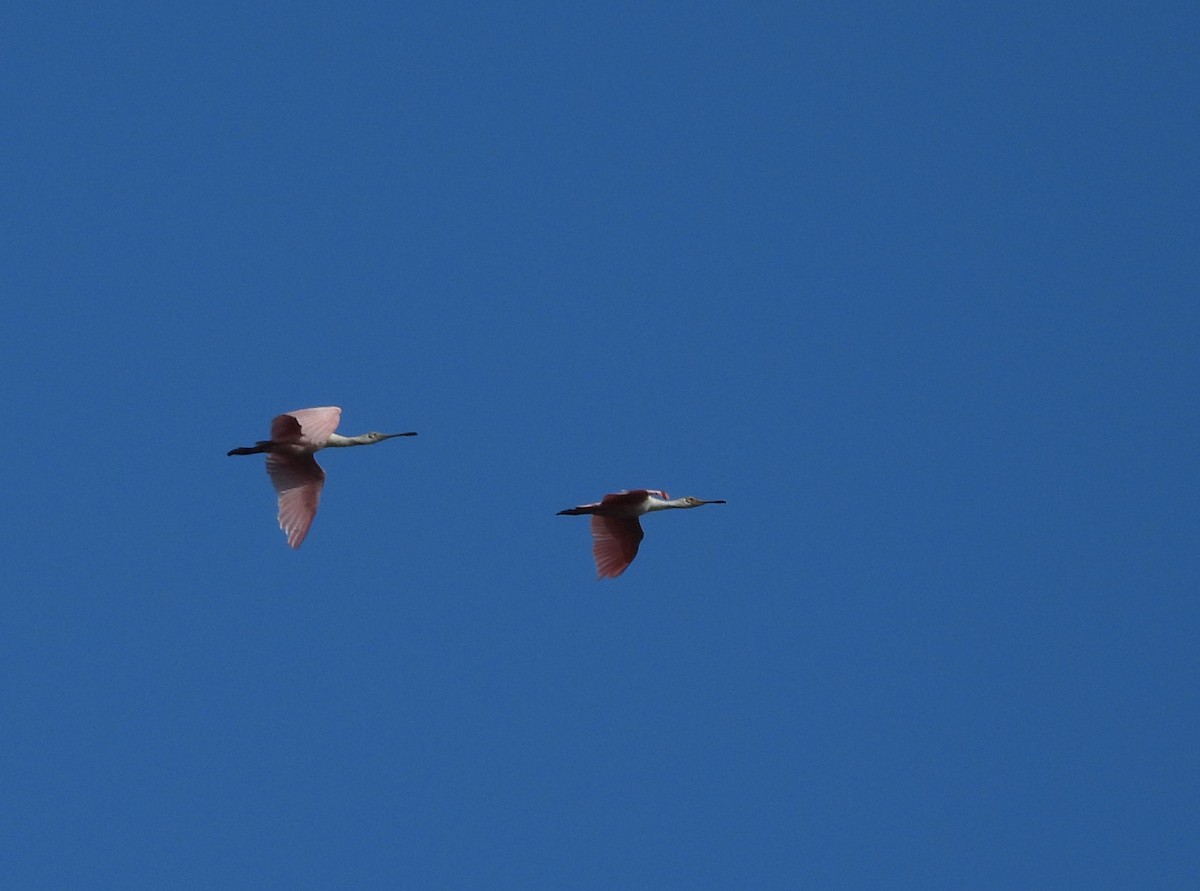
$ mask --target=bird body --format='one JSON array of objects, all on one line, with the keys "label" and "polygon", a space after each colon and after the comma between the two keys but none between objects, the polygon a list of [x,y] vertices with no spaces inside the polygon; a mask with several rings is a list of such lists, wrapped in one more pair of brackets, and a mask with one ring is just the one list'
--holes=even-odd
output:
[{"label": "bird body", "polygon": [[298,548],[306,537],[316,513],[326,475],[313,456],[315,452],[328,447],[344,447],[373,444],[390,438],[418,435],[414,432],[391,434],[373,432],[348,438],[334,432],[340,420],[341,408],[333,406],[297,410],[276,416],[271,423],[271,439],[259,441],[253,446],[231,449],[227,455],[267,454],[266,467],[278,497],[278,519],[291,548]]},{"label": "bird body", "polygon": [[727,503],[723,500],[703,500],[692,497],[671,499],[664,490],[636,489],[607,494],[601,501],[578,506],[560,511],[559,515],[591,515],[591,531],[593,538],[593,552],[598,578],[614,578],[622,574],[635,558],[644,535],[640,522],[641,516],[652,511],[695,508],[704,504]]}]

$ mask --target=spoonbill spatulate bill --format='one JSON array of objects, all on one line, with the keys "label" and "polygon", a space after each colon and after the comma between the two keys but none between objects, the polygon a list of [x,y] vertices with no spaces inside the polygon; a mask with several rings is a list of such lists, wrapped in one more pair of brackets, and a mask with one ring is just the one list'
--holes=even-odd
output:
[{"label": "spoonbill spatulate bill", "polygon": [[257,442],[254,446],[231,449],[228,456],[266,453],[266,468],[278,497],[278,520],[291,548],[298,548],[304,540],[315,517],[326,474],[313,457],[315,452],[325,448],[368,445],[392,438],[418,435],[414,432],[390,434],[373,432],[347,438],[334,432],[340,420],[341,408],[333,406],[297,410],[276,416],[272,421],[270,439]]},{"label": "spoonbill spatulate bill", "polygon": [[622,574],[635,558],[644,535],[638,518],[651,511],[694,508],[706,504],[725,504],[725,500],[704,500],[692,497],[671,499],[665,491],[649,489],[634,489],[606,495],[600,502],[582,505],[560,511],[559,515],[591,515],[591,533],[593,537],[593,554],[597,569],[597,579],[614,578]]}]

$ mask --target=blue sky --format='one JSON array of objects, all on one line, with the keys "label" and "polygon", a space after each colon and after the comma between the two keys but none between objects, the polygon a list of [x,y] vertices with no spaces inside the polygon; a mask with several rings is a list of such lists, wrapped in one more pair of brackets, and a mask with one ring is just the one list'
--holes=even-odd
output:
[{"label": "blue sky", "polygon": [[[2,872],[13,888],[1196,888],[1198,881],[1197,551],[1198,131],[1194,4],[582,4],[55,4],[6,9],[0,30],[2,375],[10,422],[0,659]],[[421,436],[323,456],[329,480],[313,531],[299,552],[286,547],[261,461],[224,454],[265,435],[274,413],[328,403],[344,407],[342,433],[417,429]],[[648,517],[641,555],[621,579],[596,582],[586,520],[554,512],[629,486],[728,500],[728,505]]]}]

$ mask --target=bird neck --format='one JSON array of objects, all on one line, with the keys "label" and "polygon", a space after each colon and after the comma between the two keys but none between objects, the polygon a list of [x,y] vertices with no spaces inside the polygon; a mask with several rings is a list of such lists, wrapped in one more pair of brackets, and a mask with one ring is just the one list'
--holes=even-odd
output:
[{"label": "bird neck", "polygon": [[681,508],[689,507],[684,498],[668,499],[662,499],[652,495],[648,495],[645,504],[645,509],[647,512],[666,509]]},{"label": "bird neck", "polygon": [[365,434],[351,437],[343,436],[336,433],[331,433],[326,443],[326,447],[347,447],[371,444],[377,440],[372,439],[369,434]]}]

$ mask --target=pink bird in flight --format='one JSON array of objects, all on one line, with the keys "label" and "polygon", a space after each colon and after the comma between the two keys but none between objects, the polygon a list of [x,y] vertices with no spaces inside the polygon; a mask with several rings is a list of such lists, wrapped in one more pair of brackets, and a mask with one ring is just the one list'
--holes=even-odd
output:
[{"label": "pink bird in flight", "polygon": [[597,578],[614,578],[622,574],[634,560],[644,535],[639,519],[644,514],[657,510],[694,508],[706,504],[725,504],[724,500],[703,500],[692,497],[671,499],[665,491],[649,489],[634,489],[606,495],[600,502],[581,505],[560,511],[559,515],[591,515],[591,531],[593,538],[593,554],[597,568]]},{"label": "pink bird in flight", "polygon": [[333,405],[292,411],[275,417],[271,425],[271,439],[257,442],[254,446],[231,449],[227,455],[247,455],[267,453],[266,468],[278,497],[278,520],[291,548],[298,548],[304,540],[316,514],[325,474],[314,458],[314,452],[329,447],[346,447],[372,444],[391,438],[418,435],[414,432],[387,434],[374,432],[352,437],[342,436],[334,432],[340,420],[341,409]]}]

